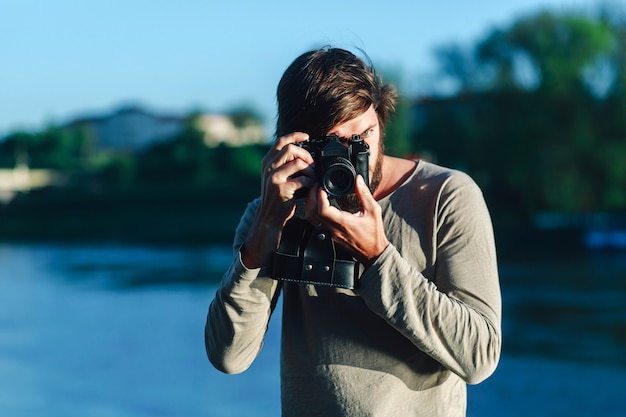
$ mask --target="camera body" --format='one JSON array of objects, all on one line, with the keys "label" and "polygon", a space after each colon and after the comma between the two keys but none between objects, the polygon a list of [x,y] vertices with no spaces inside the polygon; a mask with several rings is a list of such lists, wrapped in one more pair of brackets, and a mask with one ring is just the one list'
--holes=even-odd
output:
[{"label": "camera body", "polygon": [[328,194],[331,199],[356,193],[355,188],[357,175],[361,174],[365,182],[369,187],[369,159],[370,153],[368,144],[358,135],[354,135],[347,140],[347,145],[341,141],[346,141],[336,135],[329,135],[322,138],[314,139],[295,144],[309,151],[315,162],[316,177],[321,186]]}]

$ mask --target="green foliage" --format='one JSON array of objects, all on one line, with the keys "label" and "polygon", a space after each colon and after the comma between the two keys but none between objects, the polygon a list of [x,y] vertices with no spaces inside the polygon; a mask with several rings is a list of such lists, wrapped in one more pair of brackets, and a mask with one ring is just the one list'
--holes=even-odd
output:
[{"label": "green foliage", "polygon": [[209,162],[210,156],[208,150],[203,141],[203,134],[194,128],[190,127],[182,133],[171,140],[154,144],[142,152],[137,157],[137,178],[140,184],[147,185],[169,186],[182,185],[198,185],[212,180],[213,173]]},{"label": "green foliage", "polygon": [[257,179],[260,171],[261,161],[266,150],[264,146],[256,145],[233,147],[222,144],[214,148],[207,147],[204,142],[203,133],[190,126],[186,131],[169,141],[153,145],[137,156],[137,178],[140,185],[148,186],[194,188],[210,187],[219,184],[223,185],[230,184],[234,186],[241,181],[252,181]]},{"label": "green foliage", "polygon": [[137,173],[136,170],[136,162],[132,155],[126,154],[118,154],[108,157],[106,162],[99,171],[99,175],[106,186],[113,189],[131,189],[135,186]]},{"label": "green foliage", "polygon": [[[596,61],[609,53],[613,45],[613,37],[610,29],[606,24],[581,15],[569,14],[557,15],[545,11],[518,21],[506,31],[495,30],[477,47],[477,56],[481,63],[490,65],[495,73],[493,83],[496,88],[518,86],[522,71],[532,71],[537,80],[539,87],[559,92],[571,91],[583,85],[585,69],[593,66]],[[524,68],[520,68],[521,62],[525,62],[531,66]]]},{"label": "green foliage", "polygon": [[26,163],[33,168],[44,168],[70,171],[90,168],[95,147],[89,136],[80,131],[68,131],[55,127],[49,127],[43,131],[35,133],[19,132],[8,135],[0,144],[0,149],[2,156],[0,160],[0,165],[7,168],[12,168],[19,163]]},{"label": "green foliage", "polygon": [[405,157],[416,151],[412,149],[411,136],[410,104],[409,100],[400,96],[397,103],[395,115],[390,120],[385,127],[385,137],[384,141],[385,147],[385,153],[396,156]]},{"label": "green foliage", "polygon": [[[626,61],[622,51],[626,50],[626,20],[608,22],[605,18],[582,14],[541,12],[521,19],[505,30],[494,30],[476,45],[474,58],[460,49],[449,46],[439,52],[441,65],[460,87],[459,95],[424,102],[415,108],[421,122],[414,140],[434,154],[439,162],[468,171],[478,180],[496,213],[514,214],[518,222],[541,210],[576,212],[614,210],[626,210],[626,120],[623,116],[626,109],[626,90],[620,80],[621,74],[626,74]],[[593,82],[604,83],[604,91],[590,87]],[[606,73],[593,72],[600,64],[605,66]],[[520,67],[520,61],[531,66]]]},{"label": "green foliage", "polygon": [[248,126],[257,126],[262,125],[263,119],[255,109],[249,106],[242,106],[235,108],[228,112],[228,116],[232,121],[236,128],[244,128]]},{"label": "green foliage", "polygon": [[[205,146],[203,134],[190,126],[183,133],[164,142],[158,142],[138,154],[100,151],[91,158],[91,169],[71,170],[71,180],[69,186],[52,189],[42,189],[19,195],[7,205],[0,205],[0,213],[4,220],[0,225],[0,237],[11,239],[118,239],[128,241],[145,241],[171,243],[202,243],[231,240],[233,231],[246,203],[258,195],[261,161],[267,150],[267,146],[257,145],[231,147],[224,145],[214,148]],[[0,142],[0,146],[12,150],[17,149],[15,143],[40,146],[41,137],[37,134],[16,134],[7,142]],[[63,148],[63,135],[53,136],[61,142],[49,149]],[[59,167],[67,171],[72,165],[49,165],[45,168]],[[49,140],[51,136],[45,136],[43,142]],[[7,166],[15,165],[12,159]]]}]

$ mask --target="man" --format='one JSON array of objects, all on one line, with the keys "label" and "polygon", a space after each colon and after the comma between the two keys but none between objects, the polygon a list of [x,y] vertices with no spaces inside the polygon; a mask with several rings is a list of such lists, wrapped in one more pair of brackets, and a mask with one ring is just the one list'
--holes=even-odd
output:
[{"label": "man", "polygon": [[[286,416],[465,416],[467,383],[478,383],[493,373],[499,360],[501,341],[501,302],[491,221],[480,190],[467,175],[429,163],[395,158],[383,154],[383,128],[395,108],[396,90],[382,83],[372,68],[347,50],[329,48],[307,52],[296,59],[285,72],[278,86],[277,140],[264,159],[261,196],[248,206],[235,233],[234,258],[210,307],[205,332],[207,355],[216,368],[227,373],[241,373],[250,365],[261,348],[268,323],[281,291],[283,295],[281,370],[282,413]],[[296,215],[295,192],[308,189],[304,214],[307,221],[328,231],[337,246],[350,252],[362,265],[355,290],[274,280],[270,273],[274,250],[279,246],[285,225]],[[370,188],[359,174],[355,188],[356,200],[340,208],[330,204],[328,195],[315,179],[314,159],[309,151],[295,143],[330,134],[346,139],[358,134],[370,145]]]}]

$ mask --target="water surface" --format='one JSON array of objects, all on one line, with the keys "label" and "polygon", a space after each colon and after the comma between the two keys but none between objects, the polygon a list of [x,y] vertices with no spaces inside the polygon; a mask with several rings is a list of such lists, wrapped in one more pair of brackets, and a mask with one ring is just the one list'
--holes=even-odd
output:
[{"label": "water surface", "polygon": [[[280,416],[278,366],[279,316],[272,321],[263,351],[249,370],[240,375],[223,375],[211,367],[204,352],[203,330],[206,313],[218,280],[231,257],[228,248],[163,248],[108,245],[98,246],[15,245],[0,244],[0,415],[12,417],[35,416],[59,417],[108,416],[114,417],[147,416],[221,417],[232,416]],[[622,255],[604,255],[567,260],[504,262],[500,267],[503,284],[505,349],[500,366],[490,380],[469,389],[469,416],[625,416],[626,399],[623,393],[626,386],[626,258]]]}]

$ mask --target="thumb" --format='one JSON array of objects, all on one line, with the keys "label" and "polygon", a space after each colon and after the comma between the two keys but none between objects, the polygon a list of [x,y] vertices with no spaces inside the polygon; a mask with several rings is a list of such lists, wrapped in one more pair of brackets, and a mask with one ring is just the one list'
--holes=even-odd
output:
[{"label": "thumb", "polygon": [[355,190],[358,197],[362,204],[364,208],[368,208],[374,200],[370,190],[361,174],[358,174],[357,179]]}]

